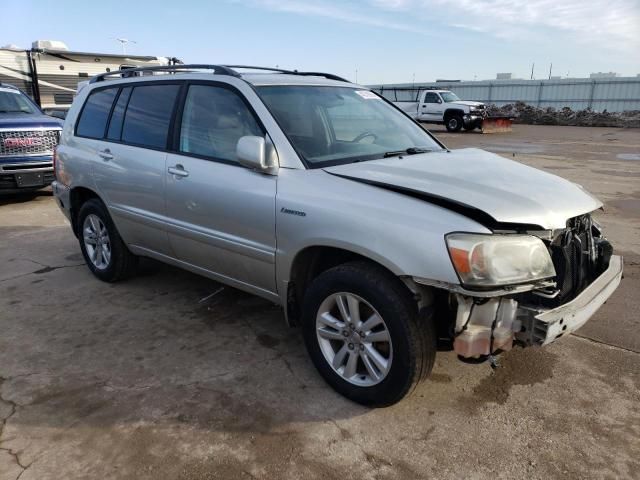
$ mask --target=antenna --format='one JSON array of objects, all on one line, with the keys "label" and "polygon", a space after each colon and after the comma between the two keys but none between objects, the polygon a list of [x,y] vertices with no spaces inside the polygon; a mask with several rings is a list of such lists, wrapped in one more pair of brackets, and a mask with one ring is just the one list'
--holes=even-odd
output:
[{"label": "antenna", "polygon": [[137,44],[137,42],[136,41],[125,38],[114,38],[116,41],[120,43],[122,47],[122,51],[123,55],[126,54],[126,45],[130,43]]}]

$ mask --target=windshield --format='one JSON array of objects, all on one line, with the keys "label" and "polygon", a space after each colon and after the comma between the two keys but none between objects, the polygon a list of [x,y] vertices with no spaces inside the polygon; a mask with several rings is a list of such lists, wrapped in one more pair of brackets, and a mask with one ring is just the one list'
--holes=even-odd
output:
[{"label": "windshield", "polygon": [[451,92],[440,92],[440,94],[444,102],[449,103],[457,101],[460,101],[460,98],[458,96]]},{"label": "windshield", "polygon": [[22,113],[31,114],[38,113],[36,108],[27,97],[18,90],[4,87],[0,87],[0,113]]},{"label": "windshield", "polygon": [[258,86],[258,93],[306,164],[309,169],[382,158],[391,154],[413,153],[443,149],[440,145],[422,128],[372,92],[345,87],[321,86],[280,86]]}]

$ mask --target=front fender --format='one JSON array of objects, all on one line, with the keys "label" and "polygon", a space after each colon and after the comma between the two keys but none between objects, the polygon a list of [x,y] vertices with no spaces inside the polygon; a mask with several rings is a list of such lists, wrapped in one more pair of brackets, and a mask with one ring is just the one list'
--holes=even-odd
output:
[{"label": "front fender", "polygon": [[297,254],[308,247],[321,246],[340,248],[368,258],[380,264],[398,276],[415,276],[458,285],[459,280],[451,264],[445,242],[445,234],[454,231],[465,231],[481,233],[491,233],[487,228],[468,218],[449,210],[412,197],[331,175],[321,170],[298,170],[280,169],[276,207],[276,233],[277,237],[276,274],[279,287],[289,281],[294,260]]}]

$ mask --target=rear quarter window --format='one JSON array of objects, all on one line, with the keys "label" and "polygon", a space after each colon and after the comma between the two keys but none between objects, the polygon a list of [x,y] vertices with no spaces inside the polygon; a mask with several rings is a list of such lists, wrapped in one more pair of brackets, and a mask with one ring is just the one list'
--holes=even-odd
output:
[{"label": "rear quarter window", "polygon": [[76,130],[76,135],[83,137],[102,139],[104,136],[107,122],[113,101],[117,92],[117,88],[110,88],[92,92],[87,98],[79,119]]},{"label": "rear quarter window", "polygon": [[146,85],[134,87],[129,100],[122,127],[121,140],[126,143],[140,146],[164,149],[166,147],[168,134],[175,102],[180,86],[176,84],[165,85]]}]

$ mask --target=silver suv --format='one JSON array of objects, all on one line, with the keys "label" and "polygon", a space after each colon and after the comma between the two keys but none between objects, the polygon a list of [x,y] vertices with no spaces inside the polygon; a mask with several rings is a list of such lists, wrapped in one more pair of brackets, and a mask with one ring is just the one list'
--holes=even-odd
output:
[{"label": "silver suv", "polygon": [[57,152],[55,194],[78,239],[88,267],[101,280],[112,282],[133,274],[138,256],[151,257],[282,304],[288,324],[301,326],[308,353],[321,375],[336,391],[361,404],[383,406],[398,402],[431,372],[437,349],[453,349],[461,359],[481,361],[517,345],[542,346],[581,327],[616,289],[622,274],[622,263],[590,214],[603,204],[570,181],[477,149],[450,150],[392,104],[366,88],[328,74],[229,66],[185,65],[100,74],[79,92],[67,117]]}]

